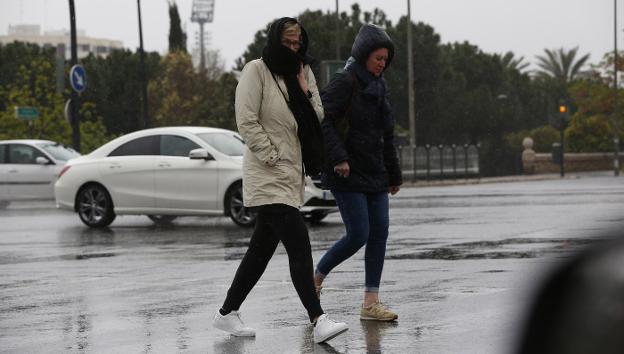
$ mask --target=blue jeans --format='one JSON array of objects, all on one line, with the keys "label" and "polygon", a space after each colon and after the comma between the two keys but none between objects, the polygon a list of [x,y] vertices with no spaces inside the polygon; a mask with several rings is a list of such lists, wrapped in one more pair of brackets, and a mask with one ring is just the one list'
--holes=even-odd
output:
[{"label": "blue jeans", "polygon": [[327,251],[318,264],[316,271],[324,277],[335,267],[350,257],[366,244],[365,255],[365,292],[378,292],[383,268],[389,225],[389,209],[387,192],[374,193],[344,192],[332,190],[341,214],[347,233]]}]

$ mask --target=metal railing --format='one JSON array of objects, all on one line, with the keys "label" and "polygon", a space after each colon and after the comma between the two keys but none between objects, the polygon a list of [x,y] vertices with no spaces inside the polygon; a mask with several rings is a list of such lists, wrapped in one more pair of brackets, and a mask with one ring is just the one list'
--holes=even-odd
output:
[{"label": "metal railing", "polygon": [[429,145],[412,147],[408,146],[398,146],[398,154],[404,180],[421,180],[453,178],[480,178],[479,153],[479,145],[454,145]]}]

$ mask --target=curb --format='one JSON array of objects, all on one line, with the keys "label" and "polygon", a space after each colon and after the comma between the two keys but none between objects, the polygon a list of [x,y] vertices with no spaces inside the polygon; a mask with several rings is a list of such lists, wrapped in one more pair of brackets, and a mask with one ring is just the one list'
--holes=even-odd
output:
[{"label": "curb", "polygon": [[592,172],[584,172],[569,174],[562,177],[558,173],[534,175],[520,175],[491,177],[487,177],[468,179],[453,179],[421,181],[413,181],[404,182],[402,186],[406,188],[413,187],[453,186],[454,185],[468,185],[494,183],[502,183],[521,182],[534,181],[557,180],[567,180],[594,177],[605,177],[609,176],[613,177],[613,171],[594,171]]}]

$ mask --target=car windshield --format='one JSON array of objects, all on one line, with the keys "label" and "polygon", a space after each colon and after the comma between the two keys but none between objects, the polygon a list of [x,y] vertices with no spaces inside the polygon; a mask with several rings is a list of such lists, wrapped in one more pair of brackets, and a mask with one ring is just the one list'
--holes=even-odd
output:
[{"label": "car windshield", "polygon": [[242,156],[244,151],[244,144],[243,140],[234,133],[229,133],[219,132],[217,133],[207,133],[197,134],[200,138],[206,142],[218,151],[229,156]]},{"label": "car windshield", "polygon": [[36,145],[54,157],[54,159],[61,161],[67,161],[70,159],[80,156],[80,154],[74,150],[70,148],[60,144],[56,143],[41,143]]}]

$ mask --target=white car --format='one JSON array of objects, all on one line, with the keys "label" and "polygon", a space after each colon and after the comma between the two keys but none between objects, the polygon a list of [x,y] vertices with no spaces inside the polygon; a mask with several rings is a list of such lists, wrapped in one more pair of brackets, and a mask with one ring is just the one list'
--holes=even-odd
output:
[{"label": "white car", "polygon": [[54,184],[59,173],[69,159],[81,156],[76,151],[53,141],[45,140],[27,140],[8,140],[0,141],[0,203],[5,206],[7,202],[17,200],[54,199]]},{"label": "white car", "polygon": [[[137,131],[112,140],[89,154],[69,161],[61,172],[55,185],[56,206],[76,211],[83,223],[91,227],[104,227],[112,223],[117,214],[145,214],[155,222],[170,221],[179,216],[200,215],[228,215],[235,223],[242,226],[252,226],[256,215],[242,205],[242,157],[244,150],[244,142],[236,132],[223,129],[203,127],[164,127]],[[328,213],[338,210],[330,191],[324,191],[309,181],[306,185],[305,204],[302,209],[303,216],[313,221],[321,221]]]}]

